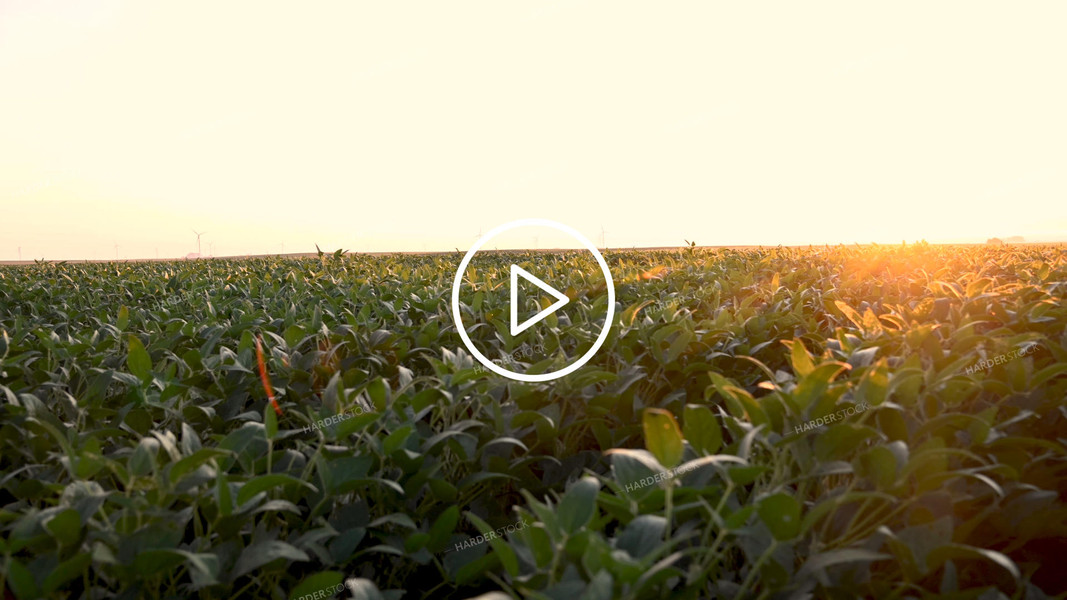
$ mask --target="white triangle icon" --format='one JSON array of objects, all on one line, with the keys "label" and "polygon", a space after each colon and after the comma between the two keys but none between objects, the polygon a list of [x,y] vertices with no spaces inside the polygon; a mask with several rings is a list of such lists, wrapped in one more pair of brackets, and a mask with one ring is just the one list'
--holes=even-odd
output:
[{"label": "white triangle icon", "polygon": [[[564,294],[558,291],[524,269],[512,263],[510,273],[510,330],[512,337],[517,335],[561,308],[569,302],[569,298]],[[521,324],[518,323],[518,310],[519,306],[518,295],[518,279],[519,275],[553,297],[558,300]]]}]

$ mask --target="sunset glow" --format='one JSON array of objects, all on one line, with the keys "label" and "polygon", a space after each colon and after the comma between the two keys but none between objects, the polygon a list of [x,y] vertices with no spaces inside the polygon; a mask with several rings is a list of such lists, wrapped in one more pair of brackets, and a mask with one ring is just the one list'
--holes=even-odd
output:
[{"label": "sunset glow", "polygon": [[401,6],[330,3],[300,9],[244,2],[149,5],[113,0],[0,2],[0,206],[4,215],[0,259],[58,258],[173,257],[196,251],[193,230],[204,231],[204,255],[346,250],[452,250],[469,246],[478,231],[520,217],[561,219],[610,247],[700,245],[940,242],[982,242],[991,237],[1023,236],[1026,241],[1067,241],[1066,90],[1058,76],[1067,47],[1061,28],[1067,7],[1052,2],[1019,7],[956,4],[922,5],[923,19],[885,14],[878,8],[844,4],[829,8],[783,6],[769,20],[763,8],[687,3],[668,11],[595,2],[524,5],[489,3],[420,7],[417,17]]}]

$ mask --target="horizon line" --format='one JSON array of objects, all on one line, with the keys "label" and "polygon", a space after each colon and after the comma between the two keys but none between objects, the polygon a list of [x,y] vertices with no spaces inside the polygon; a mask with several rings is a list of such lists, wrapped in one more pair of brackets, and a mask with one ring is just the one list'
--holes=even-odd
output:
[{"label": "horizon line", "polygon": [[[697,246],[680,245],[676,246],[642,246],[597,248],[601,252],[622,251],[667,251],[693,248],[698,249],[752,249],[773,248],[860,247],[878,246],[889,247],[915,245],[946,246],[1063,246],[1067,241],[1004,242],[997,244],[986,242],[931,242],[921,241],[886,244],[876,242],[787,244],[764,244]],[[85,259],[79,258],[12,260],[0,260],[0,265],[7,266],[31,265],[41,263],[57,264],[66,262],[71,263],[84,263],[163,262],[209,260],[240,260],[275,257],[294,258],[318,258],[319,252],[296,252],[214,256],[183,256],[166,258],[138,257],[115,259]],[[342,255],[388,256],[394,255],[433,256],[463,254],[464,250],[455,250],[419,251],[344,251]],[[517,249],[483,249],[478,252],[493,253],[533,252],[546,253],[584,251],[584,248]],[[332,256],[334,252],[322,251],[322,256]]]}]

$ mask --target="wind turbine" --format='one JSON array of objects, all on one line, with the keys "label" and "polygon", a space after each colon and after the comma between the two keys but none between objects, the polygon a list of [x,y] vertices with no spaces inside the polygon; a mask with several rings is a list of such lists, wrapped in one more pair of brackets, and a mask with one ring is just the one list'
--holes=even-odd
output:
[{"label": "wind turbine", "polygon": [[212,258],[214,256],[213,245],[213,241],[211,242],[209,242],[209,253]]},{"label": "wind turbine", "polygon": [[23,260],[22,259],[21,250],[21,246],[18,247],[18,251],[19,261]]},{"label": "wind turbine", "polygon": [[119,257],[118,250],[119,247],[117,243],[114,246],[116,258],[117,261]]},{"label": "wind turbine", "polygon": [[197,235],[198,250],[197,255],[198,253],[198,257],[201,253],[201,237],[205,232],[198,232],[194,229],[195,230],[191,230]]},{"label": "wind turbine", "polygon": [[605,236],[606,232],[602,224],[601,229],[601,245],[602,249],[606,249],[606,245]]},{"label": "wind turbine", "polygon": [[478,233],[474,236],[473,236],[476,240],[482,238],[483,236],[482,228],[480,226],[479,229]]}]

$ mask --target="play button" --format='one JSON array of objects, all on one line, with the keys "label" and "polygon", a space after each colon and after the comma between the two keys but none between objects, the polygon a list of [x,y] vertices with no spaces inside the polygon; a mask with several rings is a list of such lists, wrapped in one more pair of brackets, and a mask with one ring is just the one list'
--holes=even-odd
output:
[{"label": "play button", "polygon": [[[558,291],[516,264],[512,264],[510,280],[510,331],[512,336],[516,336],[564,306],[569,302],[569,298],[564,294]],[[539,288],[556,299],[556,302],[541,311],[521,324],[518,323],[519,301],[519,291],[518,280],[519,276],[534,284]]]},{"label": "play button", "polygon": [[[510,379],[526,382],[550,381],[572,373],[587,363],[606,341],[615,313],[615,293],[612,277],[604,258],[591,241],[572,227],[546,219],[533,218],[504,223],[481,236],[465,254],[455,274],[452,292],[452,312],[457,332],[472,357],[488,370]],[[494,246],[506,249],[481,254],[472,267],[474,256],[495,237]],[[556,251],[537,251],[545,240]],[[574,241],[593,256],[574,252]],[[568,290],[570,297],[546,281]],[[524,290],[537,296],[536,306],[530,294],[523,294]],[[596,282],[603,277],[603,286]]]}]

